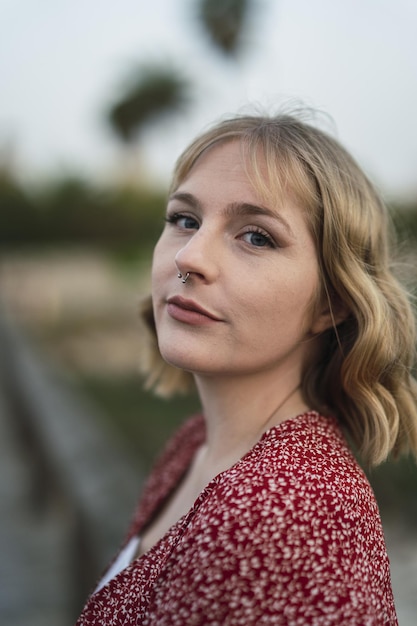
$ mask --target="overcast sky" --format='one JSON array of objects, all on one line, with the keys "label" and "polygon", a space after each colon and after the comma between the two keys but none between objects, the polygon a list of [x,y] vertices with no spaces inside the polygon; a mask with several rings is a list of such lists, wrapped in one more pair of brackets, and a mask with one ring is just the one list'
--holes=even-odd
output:
[{"label": "overcast sky", "polygon": [[130,69],[143,61],[170,63],[183,69],[196,85],[195,100],[187,113],[163,122],[147,133],[142,153],[150,175],[165,180],[179,151],[205,125],[224,114],[245,109],[252,103],[272,111],[287,100],[298,100],[328,113],[334,122],[329,126],[360,162],[388,196],[417,197],[417,2],[413,0],[257,0],[260,8],[251,28],[247,50],[238,63],[225,62],[215,53],[193,17],[194,0],[0,0],[0,150],[13,152],[16,162],[27,175],[74,171],[105,177],[120,160],[121,149],[105,124],[105,111]]}]

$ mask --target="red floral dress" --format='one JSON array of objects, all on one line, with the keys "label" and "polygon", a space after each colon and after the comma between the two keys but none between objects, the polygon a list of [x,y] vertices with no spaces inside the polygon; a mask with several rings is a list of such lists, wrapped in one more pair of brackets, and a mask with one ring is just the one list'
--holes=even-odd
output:
[{"label": "red floral dress", "polygon": [[[371,487],[348,448],[335,420],[310,412],[272,427],[251,450],[231,468],[216,476],[198,497],[192,509],[147,553],[135,560],[101,589],[91,595],[78,622],[78,626],[248,626],[275,625],[356,626],[397,625],[391,585],[389,565],[379,513]],[[205,436],[204,419],[200,416],[187,422],[170,442],[148,481],[127,539],[142,532],[180,481]]]}]

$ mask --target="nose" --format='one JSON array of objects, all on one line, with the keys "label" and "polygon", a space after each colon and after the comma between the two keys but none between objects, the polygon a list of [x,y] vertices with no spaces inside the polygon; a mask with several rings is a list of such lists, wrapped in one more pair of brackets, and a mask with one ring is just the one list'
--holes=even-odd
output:
[{"label": "nose", "polygon": [[188,272],[202,281],[208,283],[213,282],[217,277],[219,273],[220,261],[220,253],[219,246],[216,242],[216,237],[203,227],[202,227],[194,233],[183,247],[179,250],[175,256],[175,263],[180,273],[184,276]]}]

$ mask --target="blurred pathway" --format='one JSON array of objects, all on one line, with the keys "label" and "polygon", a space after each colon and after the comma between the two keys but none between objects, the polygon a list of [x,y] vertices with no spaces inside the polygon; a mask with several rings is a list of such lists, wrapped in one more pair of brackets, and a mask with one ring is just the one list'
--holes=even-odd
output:
[{"label": "blurred pathway", "polygon": [[0,603],[0,623],[9,626],[66,626],[71,624],[68,561],[66,522],[64,515],[57,504],[50,503],[41,510],[37,510],[34,502],[30,458],[25,458],[24,451],[20,444],[12,417],[8,409],[3,389],[0,384]]},{"label": "blurred pathway", "polygon": [[392,582],[399,624],[399,626],[416,626],[417,622],[417,522],[416,519],[416,529],[413,533],[409,528],[402,527],[401,524],[396,525],[388,524],[384,525],[387,547],[391,563],[391,568]]},{"label": "blurred pathway", "polygon": [[102,420],[57,372],[53,371],[0,309],[0,625],[11,626],[69,626],[73,624],[91,588],[121,542],[140,489],[142,477],[125,452],[102,427]]}]

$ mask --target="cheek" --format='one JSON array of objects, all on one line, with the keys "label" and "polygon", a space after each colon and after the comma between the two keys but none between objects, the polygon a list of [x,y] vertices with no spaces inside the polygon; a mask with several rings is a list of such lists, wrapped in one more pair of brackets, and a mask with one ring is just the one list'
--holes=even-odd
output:
[{"label": "cheek", "polygon": [[159,264],[161,258],[162,258],[164,251],[165,247],[164,242],[164,234],[162,234],[156,244],[153,251],[152,263],[153,267]]},{"label": "cheek", "polygon": [[234,316],[242,330],[246,329],[253,337],[273,333],[276,328],[282,323],[290,306],[287,296],[283,296],[282,284],[279,290],[269,282],[265,283],[258,281],[255,284],[247,283],[239,289],[235,287],[233,300],[234,304]]},{"label": "cheek", "polygon": [[152,262],[152,280],[162,277],[164,273],[168,275],[170,270],[175,271],[175,265],[173,256],[168,251],[164,238],[163,234],[155,246],[154,250]]},{"label": "cheek", "polygon": [[290,280],[269,280],[260,288],[259,282],[253,290],[247,289],[237,293],[238,307],[242,321],[250,319],[256,332],[263,334],[267,332],[272,333],[287,329],[288,332],[303,335],[310,330],[312,321],[315,317],[319,308],[320,292],[319,282],[315,273],[306,272],[302,275],[292,276]]},{"label": "cheek", "polygon": [[315,322],[320,316],[326,306],[327,299],[326,293],[319,275],[317,275],[315,282],[316,286],[313,290],[310,297],[306,302],[305,309],[306,331],[310,331]]},{"label": "cheek", "polygon": [[152,264],[151,279],[151,289],[152,297],[154,304],[155,312],[155,316],[157,315],[157,311],[160,307],[160,303],[164,293],[164,288],[166,281],[166,270],[164,273],[164,266],[161,262],[160,257],[155,257]]}]

